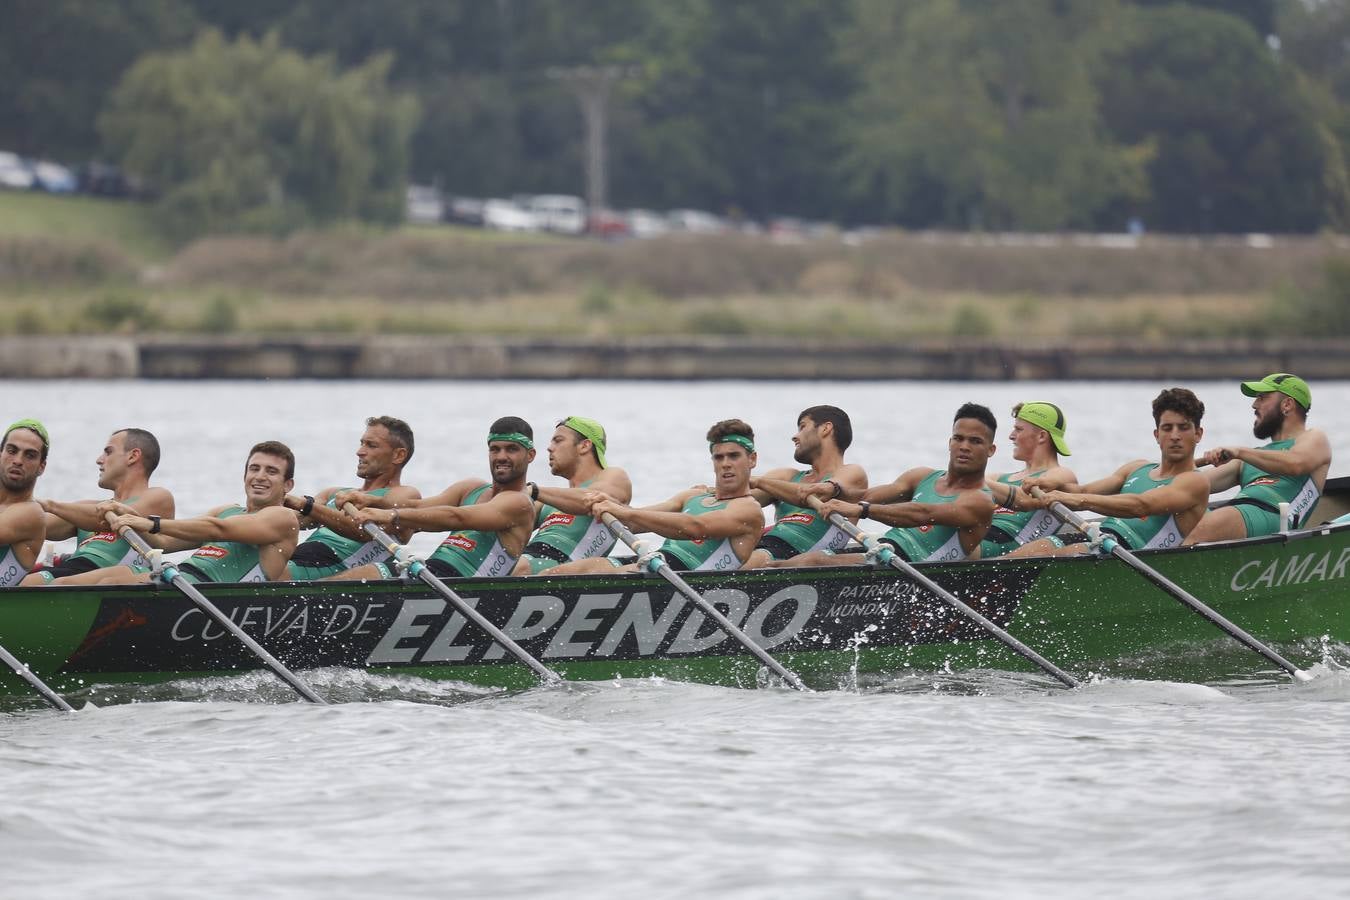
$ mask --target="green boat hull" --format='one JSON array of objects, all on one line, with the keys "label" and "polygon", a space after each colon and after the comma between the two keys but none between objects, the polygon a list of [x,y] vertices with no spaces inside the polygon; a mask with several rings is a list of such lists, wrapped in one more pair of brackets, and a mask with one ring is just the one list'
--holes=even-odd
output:
[{"label": "green boat hull", "polygon": [[[1062,668],[1078,675],[1210,680],[1274,671],[1272,666],[1114,558],[1082,557],[922,565],[921,570]],[[862,567],[691,574],[689,582],[785,664],[819,689],[856,684],[860,677],[982,669],[1037,670],[899,572]],[[570,681],[654,676],[743,687],[767,683],[760,663],[657,578],[618,575],[452,581],[453,588],[530,652]],[[388,582],[207,585],[203,593],[284,663],[298,670],[339,667],[504,688],[529,687],[535,678],[423,585]],[[236,673],[261,667],[259,661],[171,586],[21,589],[7,591],[0,602],[0,642],[61,694],[84,691],[94,685],[141,684]],[[1319,661],[1327,647],[1350,643],[1350,524],[1254,540],[1139,554],[1153,567],[1302,668]],[[0,693],[30,699],[33,690],[16,676],[0,674]]]}]

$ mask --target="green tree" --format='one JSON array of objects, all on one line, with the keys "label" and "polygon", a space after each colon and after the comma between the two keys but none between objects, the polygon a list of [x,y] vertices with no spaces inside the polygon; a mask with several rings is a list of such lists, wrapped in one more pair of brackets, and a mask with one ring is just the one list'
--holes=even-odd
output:
[{"label": "green tree", "polygon": [[377,57],[354,69],[339,71],[331,57],[307,58],[282,46],[275,32],[259,42],[245,36],[228,43],[219,32],[206,31],[186,50],[146,55],[132,68],[115,90],[100,123],[107,145],[115,150],[127,170],[148,180],[161,193],[157,204],[167,226],[182,234],[231,229],[282,231],[302,225],[358,217],[395,222],[402,214],[408,138],[416,124],[416,104],[388,89],[389,57]]},{"label": "green tree", "polygon": [[1093,77],[1117,16],[1117,5],[1109,0],[1007,0],[993,5],[972,0],[919,0],[901,5],[882,0],[858,0],[856,20],[843,39],[844,53],[860,62],[860,87],[851,104],[841,169],[855,195],[869,200],[884,219],[910,225],[1048,230],[1090,225],[1104,208],[1144,193],[1143,168],[1148,148],[1123,146],[1108,137],[1098,115]]},{"label": "green tree", "polygon": [[1135,9],[1129,39],[1114,55],[1114,63],[1101,79],[1104,115],[1118,141],[1151,144],[1157,151],[1148,168],[1153,197],[1142,209],[1150,228],[1179,232],[1308,231],[1320,227],[1325,219],[1324,189],[1328,170],[1328,146],[1311,103],[1299,86],[1297,73],[1287,67],[1246,22],[1229,15],[1184,5]]},{"label": "green tree", "polygon": [[26,154],[47,156],[74,162],[97,155],[100,146],[95,121],[110,89],[138,56],[147,51],[185,44],[196,30],[196,18],[180,0],[125,0],[116,4],[98,0],[11,0],[5,2],[0,42],[0,147]]}]

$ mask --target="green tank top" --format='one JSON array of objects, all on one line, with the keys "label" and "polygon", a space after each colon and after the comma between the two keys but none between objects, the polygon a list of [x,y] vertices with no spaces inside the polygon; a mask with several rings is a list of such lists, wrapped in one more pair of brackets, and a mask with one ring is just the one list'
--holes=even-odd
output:
[{"label": "green tank top", "polygon": [[[201,580],[213,583],[235,583],[268,581],[260,566],[260,549],[257,545],[230,541],[223,541],[216,543],[204,544],[185,562],[201,573]],[[218,518],[224,519],[248,513],[244,507],[232,506],[218,514]]]},{"label": "green tank top", "polygon": [[[1050,510],[1012,510],[1000,505],[995,511],[991,525],[1011,538],[1010,549],[1054,533],[1058,526],[1058,521]],[[999,476],[997,483],[1018,486],[1024,478],[1042,475],[1046,470],[1034,471],[1014,481],[1009,473]],[[1002,494],[993,494],[996,500],[1000,497],[1007,498]]]},{"label": "green tank top", "polygon": [[[1290,508],[1291,527],[1298,527],[1303,524],[1316,508],[1320,494],[1311,475],[1293,476],[1274,475],[1244,462],[1240,474],[1240,489],[1236,497],[1258,500],[1278,509],[1280,503],[1288,503]],[[1269,443],[1258,450],[1288,451],[1294,444],[1293,438]]]},{"label": "green tank top", "polygon": [[[530,543],[540,543],[556,549],[570,560],[606,556],[615,545],[617,539],[603,524],[590,516],[567,513],[547,504],[542,504],[538,527],[530,539]],[[589,487],[593,480],[579,484],[579,488]]]},{"label": "green tank top", "polygon": [[[1100,520],[1100,528],[1114,533],[1122,539],[1129,549],[1137,550],[1179,546],[1183,538],[1173,514],[1168,513],[1140,518],[1125,518],[1111,517]],[[1142,494],[1171,483],[1173,478],[1155,480],[1150,473],[1158,468],[1156,464],[1145,464],[1132,472],[1125,481],[1120,494]]]},{"label": "green tank top", "polygon": [[[735,552],[730,539],[681,540],[666,540],[661,548],[662,553],[677,560],[689,571],[727,571],[740,568],[742,562]],[[731,500],[717,500],[713,492],[703,492],[686,500],[682,508],[682,513],[693,516],[699,516],[726,508]]]},{"label": "green tank top", "polygon": [[[786,542],[799,554],[817,550],[837,551],[848,543],[848,535],[812,509],[798,506],[785,501],[778,501],[775,505],[775,524],[767,531],[765,536],[778,538]],[[799,471],[790,479],[792,483],[800,483],[810,471]],[[828,480],[828,475],[821,480]]]},{"label": "green tank top", "polygon": [[[948,561],[965,559],[967,554],[960,541],[960,531],[956,527],[934,524],[912,527],[895,527],[886,532],[881,538],[895,544],[910,562],[931,561]],[[914,491],[912,502],[931,504],[947,504],[955,502],[960,494],[941,494],[936,488],[937,481],[945,474],[945,470],[937,470],[921,481]],[[983,487],[984,492],[989,493],[988,487]]]},{"label": "green tank top", "polygon": [[[120,565],[134,565],[145,562],[142,556],[123,538],[115,532],[107,531],[89,531],[77,528],[77,549],[71,554],[71,558],[79,557],[93,560],[97,569]],[[127,498],[126,503],[134,503],[138,497]]]},{"label": "green tank top", "polygon": [[[376,541],[362,541],[346,537],[325,526],[316,529],[304,543],[317,543],[325,545],[331,549],[338,560],[342,562],[344,568],[351,568],[368,563],[382,561],[390,556]],[[324,505],[336,510],[336,494],[349,488],[340,488]],[[368,493],[374,496],[385,496],[391,488],[386,487],[371,490]],[[301,552],[296,552],[299,557],[304,558]]]},{"label": "green tank top", "polygon": [[[462,530],[449,534],[429,559],[439,560],[450,566],[463,577],[508,575],[514,567],[517,558],[508,553],[502,545],[496,531]],[[474,506],[491,485],[483,485],[469,492],[462,506]]]}]

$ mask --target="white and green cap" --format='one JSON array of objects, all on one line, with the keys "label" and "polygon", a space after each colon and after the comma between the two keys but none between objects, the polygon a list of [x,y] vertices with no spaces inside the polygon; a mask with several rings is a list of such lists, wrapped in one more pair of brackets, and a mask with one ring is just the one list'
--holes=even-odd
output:
[{"label": "white and green cap", "polygon": [[597,461],[600,467],[605,468],[606,432],[597,420],[576,416],[570,416],[559,422],[559,425],[565,426],[575,431],[584,438],[591,441],[595,450]]},{"label": "white and green cap", "polygon": [[1244,394],[1252,397],[1271,392],[1280,392],[1292,398],[1302,406],[1305,411],[1310,409],[1311,401],[1310,388],[1304,380],[1294,375],[1286,373],[1274,373],[1259,381],[1242,382],[1241,389]]},{"label": "white and green cap", "polygon": [[1064,414],[1058,406],[1047,402],[1032,401],[1022,403],[1015,417],[1048,432],[1057,451],[1061,455],[1068,457],[1071,453],[1064,437],[1066,425]]}]

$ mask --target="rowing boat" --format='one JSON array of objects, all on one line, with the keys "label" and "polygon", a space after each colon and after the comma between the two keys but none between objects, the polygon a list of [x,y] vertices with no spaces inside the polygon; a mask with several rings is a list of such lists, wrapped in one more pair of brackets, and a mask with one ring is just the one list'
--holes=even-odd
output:
[{"label": "rowing boat", "polygon": [[[973,669],[1033,670],[1031,665],[897,571],[863,566],[688,574],[687,581],[763,647],[817,688],[856,683],[858,676]],[[919,564],[925,574],[1060,666],[1078,673],[1205,680],[1258,673],[1264,664],[1112,557],[1077,557]],[[450,580],[457,592],[528,652],[569,680],[654,676],[746,687],[766,682],[766,673],[751,655],[660,579],[645,574]],[[424,585],[397,581],[202,585],[203,592],[247,633],[292,669],[343,667],[508,688],[530,686],[535,677]],[[257,658],[170,586],[12,588],[0,599],[0,642],[60,693],[102,684],[138,684],[235,673],[260,667]],[[1316,525],[1304,531],[1196,547],[1140,552],[1138,557],[1304,667],[1350,642],[1350,523],[1329,524],[1350,505],[1350,478],[1329,480]],[[23,680],[4,672],[0,694],[30,695]]]}]

